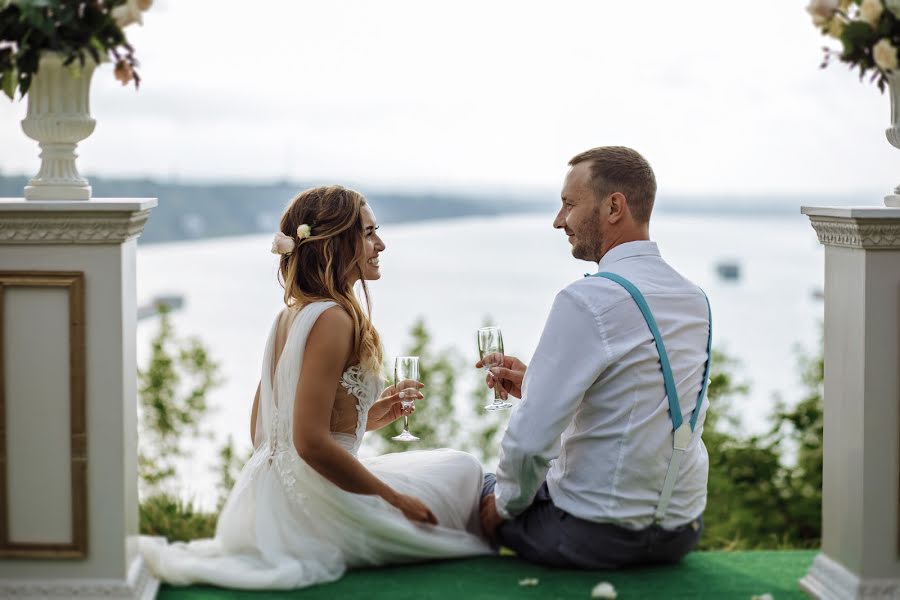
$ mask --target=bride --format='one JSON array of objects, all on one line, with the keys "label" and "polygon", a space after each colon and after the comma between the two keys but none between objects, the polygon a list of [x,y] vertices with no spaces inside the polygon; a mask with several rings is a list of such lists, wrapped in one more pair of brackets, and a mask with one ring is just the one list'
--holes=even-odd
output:
[{"label": "bride", "polygon": [[255,452],[243,469],[221,513],[214,538],[170,545],[162,538],[140,537],[140,549],[152,572],[171,584],[204,583],[242,589],[292,589],[336,580],[349,568],[491,553],[481,534],[478,511],[482,481],[481,465],[471,455],[448,449],[406,452],[361,460],[356,457],[364,432],[388,425],[403,414],[399,391],[392,386],[380,392],[382,356],[379,335],[354,294],[353,288],[359,282],[368,302],[367,280],[380,279],[379,255],[386,248],[378,234],[374,213],[360,193],[338,186],[312,188],[296,196],[283,215],[271,251],[280,255],[279,275],[286,305],[274,321],[266,344],[261,378],[252,407],[250,431]]}]

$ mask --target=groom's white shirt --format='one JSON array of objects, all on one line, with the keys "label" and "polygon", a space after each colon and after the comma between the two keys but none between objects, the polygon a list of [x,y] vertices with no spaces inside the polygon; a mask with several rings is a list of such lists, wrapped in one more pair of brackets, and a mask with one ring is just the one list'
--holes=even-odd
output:
[{"label": "groom's white shirt", "polygon": [[[557,295],[525,377],[522,400],[512,416],[502,442],[495,492],[498,514],[508,519],[526,510],[545,477],[554,504],[574,516],[596,522],[609,522],[637,530],[651,525],[673,449],[672,426],[656,347],[648,326],[634,300],[623,287],[605,278],[587,277],[568,286]],[[599,271],[613,272],[631,281],[645,297],[656,320],[668,352],[679,397],[682,416],[687,421],[695,407],[704,372],[709,327],[707,303],[700,289],[669,266],[661,257],[654,241],[625,242],[609,251],[599,263]],[[693,436],[684,456],[663,526],[671,529],[699,517],[706,505],[708,456],[700,437],[708,402],[704,400]]]}]

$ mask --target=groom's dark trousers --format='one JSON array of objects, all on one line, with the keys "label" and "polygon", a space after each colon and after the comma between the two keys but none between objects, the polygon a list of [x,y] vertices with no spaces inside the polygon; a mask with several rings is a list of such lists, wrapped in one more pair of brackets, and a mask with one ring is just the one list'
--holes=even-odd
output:
[{"label": "groom's dark trousers", "polygon": [[[539,489],[531,505],[513,519],[502,523],[497,530],[498,543],[515,551],[518,556],[531,562],[557,567],[592,569],[609,569],[640,565],[675,563],[679,561],[698,544],[703,528],[701,517],[673,530],[664,529],[656,525],[640,530],[632,530],[608,523],[599,523],[580,519],[555,506],[551,498],[545,481]],[[494,473],[485,474],[482,497],[493,493],[496,480]]]}]

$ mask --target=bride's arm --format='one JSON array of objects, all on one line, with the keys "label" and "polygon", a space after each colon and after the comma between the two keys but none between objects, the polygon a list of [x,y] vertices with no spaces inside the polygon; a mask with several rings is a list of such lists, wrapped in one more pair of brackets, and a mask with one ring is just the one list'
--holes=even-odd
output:
[{"label": "bride's arm", "polygon": [[318,318],[308,338],[294,401],[293,428],[293,440],[296,450],[303,460],[324,477],[347,492],[380,496],[404,512],[409,519],[436,523],[430,510],[417,499],[399,493],[375,476],[352,455],[337,443],[330,434],[330,418],[341,375],[352,353],[353,323],[350,316],[338,306],[327,310]]}]

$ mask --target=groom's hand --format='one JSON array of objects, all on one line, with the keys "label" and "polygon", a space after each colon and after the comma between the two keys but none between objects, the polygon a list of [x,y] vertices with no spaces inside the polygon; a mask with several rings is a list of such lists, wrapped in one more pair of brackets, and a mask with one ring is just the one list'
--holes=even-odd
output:
[{"label": "groom's hand", "polygon": [[[492,367],[490,374],[486,376],[486,382],[488,387],[493,389],[495,385],[500,385],[501,393],[501,397],[505,400],[511,395],[517,398],[521,398],[522,394],[521,386],[528,366],[514,356],[504,355],[500,366]],[[476,368],[484,368],[483,358],[476,363]],[[484,358],[490,360],[491,354]]]},{"label": "groom's hand", "polygon": [[496,509],[496,503],[494,494],[490,494],[481,499],[480,515],[482,527],[485,534],[491,542],[496,544],[497,528],[505,521],[499,514]]}]

